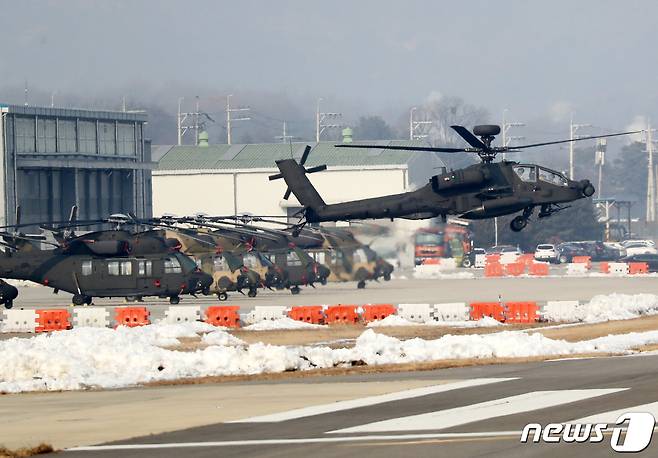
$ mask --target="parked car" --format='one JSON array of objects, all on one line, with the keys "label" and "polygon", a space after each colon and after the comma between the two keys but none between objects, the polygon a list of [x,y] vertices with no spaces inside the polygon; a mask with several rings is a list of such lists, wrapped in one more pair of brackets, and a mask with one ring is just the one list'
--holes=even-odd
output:
[{"label": "parked car", "polygon": [[629,256],[622,258],[622,262],[643,262],[647,264],[649,272],[658,272],[658,254],[647,253],[643,254],[637,254]]},{"label": "parked car", "polygon": [[462,267],[478,267],[476,264],[476,259],[479,255],[483,257],[486,253],[485,249],[481,248],[474,248],[469,252],[464,254],[462,261]]},{"label": "parked car", "polygon": [[518,246],[506,245],[498,245],[486,249],[486,254],[498,254],[511,253],[515,253],[519,255],[523,254]]},{"label": "parked car", "polygon": [[586,248],[584,245],[580,245],[576,242],[565,242],[557,246],[558,255],[558,259],[559,263],[567,263],[572,262],[573,257],[578,256],[590,256],[590,252]]},{"label": "parked car", "polygon": [[658,250],[657,250],[653,241],[647,240],[630,240],[622,242],[622,244],[626,250],[627,256],[631,256],[639,254],[658,254]]},{"label": "parked car", "polygon": [[558,251],[555,246],[556,245],[549,244],[539,244],[536,248],[534,255],[534,258],[539,261],[555,263],[560,262],[558,261],[559,255]]}]

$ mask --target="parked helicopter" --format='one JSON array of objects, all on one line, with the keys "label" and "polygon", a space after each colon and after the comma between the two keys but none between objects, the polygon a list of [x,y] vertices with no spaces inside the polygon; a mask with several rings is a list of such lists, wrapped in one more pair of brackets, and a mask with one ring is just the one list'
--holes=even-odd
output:
[{"label": "parked helicopter", "polygon": [[[126,223],[128,219],[125,215],[114,215],[108,219],[89,222],[71,222],[68,226],[52,230],[57,242],[50,242],[42,236],[22,235],[18,230],[22,225],[13,226],[14,232],[0,232],[3,239],[2,244],[6,249],[0,256],[0,277],[32,281],[53,288],[55,292],[64,291],[73,294],[73,305],[91,304],[94,297],[115,297],[140,298],[146,296],[168,297],[171,304],[178,304],[182,294],[196,294],[208,288],[213,278],[199,270],[193,260],[179,252],[179,241],[165,239],[150,231],[134,233],[119,228],[92,232],[76,236],[71,227],[112,223],[119,226]],[[54,249],[40,249],[41,245],[49,245]],[[11,307],[11,300],[4,302],[5,307]],[[59,229],[65,229],[65,236]]]},{"label": "parked helicopter", "polygon": [[386,218],[425,219],[440,216],[455,215],[467,219],[485,219],[523,211],[511,221],[510,228],[517,232],[525,228],[535,208],[540,207],[539,218],[547,217],[568,207],[559,205],[594,195],[595,189],[588,179],[576,181],[567,178],[560,172],[534,164],[522,164],[511,161],[492,162],[498,153],[512,153],[523,149],[585,140],[634,134],[640,131],[635,131],[515,146],[492,146],[493,141],[500,132],[500,125],[476,125],[472,132],[462,126],[455,125],[451,128],[471,146],[466,148],[425,147],[380,145],[339,144],[334,146],[344,148],[371,148],[431,152],[458,153],[477,153],[483,163],[433,176],[428,184],[417,190],[398,194],[333,204],[326,204],[306,175],[327,169],[325,165],[308,168],[304,166],[311,150],[310,146],[306,147],[299,163],[294,158],[275,161],[280,173],[269,176],[270,181],[283,178],[288,186],[284,199],[292,192],[302,205],[301,218],[295,229],[297,233],[305,224],[327,221]]}]

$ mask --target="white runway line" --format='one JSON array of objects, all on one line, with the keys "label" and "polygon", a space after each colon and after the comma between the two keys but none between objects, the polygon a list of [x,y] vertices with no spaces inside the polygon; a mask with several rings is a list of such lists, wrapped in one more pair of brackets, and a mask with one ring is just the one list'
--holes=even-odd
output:
[{"label": "white runway line", "polygon": [[246,440],[203,442],[163,443],[147,444],[102,445],[96,446],[83,446],[66,449],[66,451],[109,451],[184,448],[219,447],[266,445],[286,445],[320,443],[362,442],[373,441],[399,441],[433,439],[456,439],[508,437],[517,438],[521,436],[521,431],[494,431],[492,432],[462,433],[409,434],[393,435],[380,435],[333,437],[305,438],[299,439],[280,439]]},{"label": "white runway line", "polygon": [[346,410],[417,397],[461,389],[485,385],[507,381],[517,380],[519,378],[481,378],[454,382],[407,390],[380,395],[313,406],[306,407],[278,413],[241,419],[229,422],[229,423],[235,423],[278,422]]},{"label": "white runway line", "polygon": [[644,404],[611,411],[596,414],[582,418],[568,421],[564,423],[603,423],[614,424],[618,417],[624,413],[635,412],[644,412],[651,413],[656,418],[658,418],[658,402],[654,402],[652,403]]},{"label": "white runway line", "polygon": [[564,390],[548,391],[537,391],[470,405],[422,414],[385,420],[329,432],[331,433],[363,433],[397,431],[407,431],[438,430],[483,420],[556,406],[627,390],[627,388],[605,389]]}]

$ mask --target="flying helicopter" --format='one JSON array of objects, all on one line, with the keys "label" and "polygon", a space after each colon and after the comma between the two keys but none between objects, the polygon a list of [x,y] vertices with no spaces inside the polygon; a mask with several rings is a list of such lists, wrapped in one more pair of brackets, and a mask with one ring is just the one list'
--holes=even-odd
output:
[{"label": "flying helicopter", "polygon": [[428,184],[416,190],[398,194],[327,205],[306,175],[327,169],[325,164],[307,169],[304,165],[311,151],[310,145],[306,147],[299,163],[294,158],[275,161],[280,173],[269,176],[269,180],[284,179],[288,187],[284,195],[285,200],[293,193],[303,207],[300,213],[300,221],[295,227],[296,233],[308,223],[345,220],[386,218],[423,219],[453,215],[466,219],[484,219],[522,212],[511,221],[510,230],[517,232],[525,228],[536,207],[540,207],[538,218],[544,218],[569,207],[562,204],[593,196],[595,189],[589,180],[571,180],[558,171],[534,164],[524,164],[506,160],[495,162],[496,154],[517,152],[524,149],[594,139],[634,134],[641,131],[626,132],[514,146],[492,146],[492,142],[500,132],[500,125],[476,125],[472,132],[463,126],[455,125],[450,127],[470,146],[463,148],[353,144],[339,144],[334,146],[344,148],[369,148],[448,153],[475,153],[481,158],[481,163],[432,176]]},{"label": "flying helicopter", "polygon": [[[0,277],[31,281],[53,288],[55,292],[64,291],[72,294],[73,305],[91,304],[94,297],[123,297],[137,299],[146,296],[168,297],[171,304],[178,304],[182,294],[195,294],[208,288],[212,282],[212,278],[198,269],[193,260],[179,252],[179,241],[164,239],[151,231],[141,232],[131,232],[121,228],[129,219],[124,215],[113,215],[108,219],[82,222],[72,221],[63,228],[51,228],[56,241],[52,242],[40,235],[27,235],[20,233],[21,223],[11,227],[13,232],[0,231],[5,252],[0,253]],[[97,231],[76,235],[72,227],[117,223],[117,229]],[[11,308],[12,300],[4,301],[5,307]],[[43,245],[50,245],[53,249],[41,249]]]}]

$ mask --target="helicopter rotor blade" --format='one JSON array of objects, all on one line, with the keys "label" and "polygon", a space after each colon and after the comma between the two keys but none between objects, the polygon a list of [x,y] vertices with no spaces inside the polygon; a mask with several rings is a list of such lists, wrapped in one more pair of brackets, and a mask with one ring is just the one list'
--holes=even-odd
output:
[{"label": "helicopter rotor blade", "polygon": [[456,125],[449,126],[472,147],[478,149],[485,151],[490,150],[485,144],[466,128],[464,126]]},{"label": "helicopter rotor blade", "polygon": [[452,153],[469,152],[471,151],[463,148],[436,147],[414,146],[381,145],[363,144],[335,144],[335,148],[353,148],[376,149],[401,150],[402,151],[412,151],[433,152]]},{"label": "helicopter rotor blade", "polygon": [[303,165],[306,163],[306,159],[307,160],[312,148],[311,147],[310,145],[306,145],[300,160],[300,165],[304,166]]},{"label": "helicopter rotor blade", "polygon": [[612,137],[635,134],[643,132],[643,130],[639,130],[637,131],[631,131],[611,134],[603,135],[582,137],[573,139],[562,140],[524,145],[520,145],[511,147],[509,151],[518,150],[527,148],[558,144],[594,139]]}]

